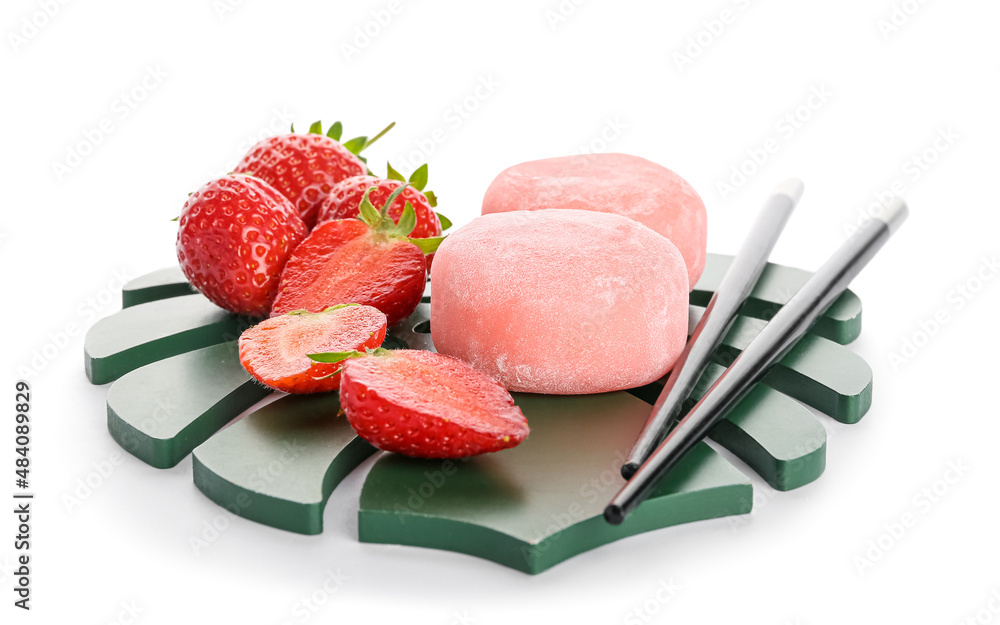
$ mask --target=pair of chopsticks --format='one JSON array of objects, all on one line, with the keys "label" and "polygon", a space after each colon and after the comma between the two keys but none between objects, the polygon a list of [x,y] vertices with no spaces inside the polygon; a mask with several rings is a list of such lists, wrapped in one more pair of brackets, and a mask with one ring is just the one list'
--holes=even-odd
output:
[{"label": "pair of chopsticks", "polygon": [[612,524],[620,524],[650,493],[671,468],[711,430],[727,413],[799,340],[876,254],[907,217],[908,209],[901,199],[895,198],[886,205],[884,211],[858,228],[825,263],[789,300],[740,354],[696,405],[678,421],[682,404],[690,394],[714,352],[734,322],[739,309],[753,289],[782,230],[803,191],[803,184],[795,178],[781,183],[766,201],[747,238],[734,259],[675,366],[622,470],[627,481],[604,510],[605,519]]}]

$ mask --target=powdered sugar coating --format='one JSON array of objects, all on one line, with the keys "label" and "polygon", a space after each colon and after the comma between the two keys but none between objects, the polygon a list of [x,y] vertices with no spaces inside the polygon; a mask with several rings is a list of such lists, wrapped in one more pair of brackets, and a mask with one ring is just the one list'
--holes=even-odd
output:
[{"label": "powdered sugar coating", "polygon": [[487,190],[483,201],[482,214],[523,210],[562,208],[597,211],[618,214],[638,221],[671,240],[684,257],[688,269],[689,283],[692,289],[704,270],[707,234],[707,217],[704,203],[691,185],[671,170],[638,156],[617,153],[576,155],[531,161],[512,166],[500,173]]},{"label": "powdered sugar coating", "polygon": [[657,380],[670,370],[683,348],[688,331],[688,273],[683,257],[669,240],[637,222],[617,215],[569,209],[545,209],[484,215],[456,231],[441,244],[432,268],[431,329],[437,351],[463,360],[498,379],[510,391],[556,394],[598,393],[635,387]]}]

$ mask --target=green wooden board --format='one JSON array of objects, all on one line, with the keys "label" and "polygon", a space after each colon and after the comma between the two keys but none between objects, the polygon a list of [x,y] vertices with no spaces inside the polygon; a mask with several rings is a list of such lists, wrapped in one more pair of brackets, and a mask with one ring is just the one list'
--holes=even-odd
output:
[{"label": "green wooden board", "polygon": [[108,428],[114,439],[128,452],[157,468],[168,468],[175,465],[237,415],[272,392],[251,378],[239,363],[236,342],[231,341],[171,357],[127,373],[111,385],[107,398]]},{"label": "green wooden board", "polygon": [[[741,309],[741,314],[768,321],[810,277],[811,273],[803,270],[769,263],[765,268],[749,297]],[[809,332],[842,344],[851,343],[861,334],[861,300],[851,291],[847,289],[825,312]],[[733,258],[725,255],[707,254],[705,270],[691,294],[691,304],[704,307],[720,284]]]},{"label": "green wooden board", "polygon": [[122,287],[122,304],[123,308],[167,298],[192,294],[198,292],[187,281],[179,267],[172,267],[143,275],[128,282]]},{"label": "green wooden board", "polygon": [[[836,343],[815,335],[808,334],[762,379],[765,384],[844,423],[855,423],[866,413],[871,404],[873,377],[871,368],[860,356]],[[713,362],[726,368],[766,325],[765,321],[741,315],[736,320],[714,355]],[[651,385],[634,390],[635,394],[653,403],[668,378],[664,377]],[[693,331],[704,311],[702,307],[690,306],[689,333]]]},{"label": "green wooden board", "polygon": [[[759,384],[730,411],[726,418],[714,427],[708,436],[721,444],[751,468],[775,489],[785,491],[801,487],[817,479],[824,472],[826,461],[826,430],[813,413],[801,403],[763,384]],[[722,366],[712,363],[708,367],[684,406],[689,410],[705,393],[724,371]],[[628,391],[653,406],[663,386],[663,380],[653,384]]]},{"label": "green wooden board", "polygon": [[175,355],[203,347],[236,339],[249,322],[220,309],[199,293],[144,303],[126,308],[95,323],[88,331],[85,340],[85,370],[92,384],[100,384],[110,382],[135,369]]},{"label": "green wooden board", "polygon": [[[764,383],[844,423],[857,423],[870,408],[873,379],[872,369],[860,356],[835,342],[813,334],[806,334],[763,379]],[[714,361],[726,368],[764,327],[767,321],[744,316],[739,316],[717,351]],[[704,310],[693,306],[689,326],[692,331]]]},{"label": "green wooden board", "polygon": [[[775,489],[785,491],[801,487],[819,478],[826,466],[826,430],[812,412],[793,399],[763,384],[759,384],[710,432],[710,438],[718,442],[747,464]],[[692,394],[689,407],[702,397],[721,375],[725,369],[720,365],[710,364]]]},{"label": "green wooden board", "polygon": [[389,329],[386,339],[382,345],[388,349],[417,349],[435,351],[430,332],[430,303],[420,303],[411,316]]},{"label": "green wooden board", "polygon": [[623,525],[611,526],[601,516],[607,501],[624,482],[618,472],[649,413],[649,405],[625,392],[585,396],[514,395],[531,426],[531,433],[520,446],[504,452],[455,461],[424,460],[384,453],[369,473],[360,496],[359,537],[363,542],[393,543],[444,549],[478,556],[530,573],[537,573],[582,552],[628,536],[676,524],[750,512],[753,493],[749,479],[704,443],[698,445]]},{"label": "green wooden board", "polygon": [[319,534],[323,526],[322,516],[327,500],[337,484],[359,464],[377,450],[357,436],[345,418],[337,415],[340,409],[338,393],[326,393],[314,395],[285,396],[248,415],[198,447],[194,453],[194,482],[203,493],[217,503],[246,518],[265,524],[305,534]]},{"label": "green wooden board", "polygon": [[[322,510],[337,483],[374,451],[338,416],[337,395],[284,397],[218,431],[269,391],[250,381],[235,357],[233,340],[248,322],[217,309],[191,290],[176,268],[140,277],[125,286],[122,300],[129,307],[96,324],[86,337],[87,373],[96,384],[125,375],[108,390],[109,429],[124,448],[154,466],[171,467],[194,448],[195,483],[208,497],[243,517],[307,535],[322,531]],[[632,534],[704,518],[748,512],[751,500],[749,484],[739,471],[704,443],[676,470],[632,522],[615,529],[599,517],[610,492],[622,461],[663,381],[641,389],[593,396],[559,397],[516,395],[533,428],[528,440],[517,448],[463,462],[455,460],[442,487],[434,486],[443,463],[382,454],[366,481],[359,515],[361,540],[436,547],[482,556],[528,572],[539,572],[573,555]],[[871,371],[864,361],[835,342],[851,341],[860,329],[861,303],[848,291],[778,367],[710,435],[778,490],[796,488],[815,480],[825,468],[826,430],[803,402],[847,423],[861,418],[871,401]],[[715,358],[720,364],[732,359],[810,274],[785,267],[771,266]],[[385,347],[433,350],[429,319],[430,281],[422,303],[410,318],[390,329]],[[597,467],[601,495],[592,509],[572,500],[567,484]],[[730,258],[709,254],[709,266],[692,296],[692,304],[706,303]],[[724,370],[718,363],[709,367],[691,398],[697,399]],[[412,504],[433,486],[436,502],[417,514]],[[540,479],[527,468],[547,457],[557,458]],[[693,305],[692,325],[702,311]],[[605,459],[607,466],[589,463],[595,458]]]}]

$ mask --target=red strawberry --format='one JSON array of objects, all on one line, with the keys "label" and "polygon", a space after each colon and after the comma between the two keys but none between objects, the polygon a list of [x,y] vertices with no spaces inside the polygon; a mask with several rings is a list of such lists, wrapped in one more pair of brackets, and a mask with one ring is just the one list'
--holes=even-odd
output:
[{"label": "red strawberry", "polygon": [[191,284],[215,304],[231,312],[256,317],[267,317],[276,294],[280,275],[291,252],[307,234],[306,227],[289,201],[266,182],[246,175],[228,175],[208,183],[189,196],[181,211],[176,248],[181,269]]},{"label": "red strawberry", "polygon": [[411,239],[406,235],[414,228],[415,216],[412,208],[406,209],[397,224],[370,203],[367,191],[362,199],[362,220],[352,219],[327,221],[317,226],[293,253],[282,274],[271,315],[302,309],[315,312],[340,303],[355,302],[379,308],[387,317],[390,326],[410,316],[420,302],[426,281],[424,254],[435,251],[443,237]]},{"label": "red strawberry", "polygon": [[[397,223],[408,203],[413,207],[416,217],[416,224],[410,236],[423,238],[440,236],[442,232],[442,224],[434,210],[437,200],[432,191],[422,192],[427,180],[427,164],[419,168],[411,175],[408,187],[405,179],[388,164],[388,177],[383,179],[373,176],[355,176],[344,180],[334,185],[318,212],[317,223],[333,219],[345,219],[359,216],[359,208],[361,200],[367,190],[372,189],[368,199],[377,208],[382,210],[388,197],[400,187],[407,187],[393,202],[385,213]],[[429,270],[433,258],[432,254],[427,257]]]},{"label": "red strawberry", "polygon": [[321,122],[315,122],[305,134],[290,133],[267,138],[254,145],[235,168],[237,172],[248,173],[265,180],[281,192],[295,205],[307,227],[311,229],[315,224],[318,210],[334,184],[352,176],[364,175],[368,169],[360,153],[389,130],[395,123],[390,125],[370,140],[366,137],[357,137],[341,144],[342,125],[338,122],[333,124],[326,135],[322,134]]},{"label": "red strawberry", "polygon": [[244,367],[253,377],[266,386],[289,393],[311,393],[338,390],[340,383],[340,364],[323,364],[310,359],[307,354],[315,352],[339,352],[379,348],[384,339],[386,331],[386,316],[372,307],[349,304],[331,307],[319,313],[297,311],[265,320],[243,332],[239,339],[239,358]]},{"label": "red strawberry", "polygon": [[[358,435],[379,449],[423,458],[461,458],[515,447],[529,434],[527,420],[506,390],[493,379],[462,361],[433,352],[418,350],[379,350],[351,357],[344,362],[340,393],[341,406]],[[324,354],[315,354],[314,359],[323,359]]]}]

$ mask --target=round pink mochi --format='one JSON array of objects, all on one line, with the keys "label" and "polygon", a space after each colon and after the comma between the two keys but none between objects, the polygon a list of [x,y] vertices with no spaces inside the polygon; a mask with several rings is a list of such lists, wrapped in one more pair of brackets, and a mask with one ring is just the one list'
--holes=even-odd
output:
[{"label": "round pink mochi", "polygon": [[526,162],[511,167],[500,173],[487,189],[483,202],[482,214],[553,208],[578,209],[618,214],[636,220],[671,240],[680,251],[687,265],[690,288],[694,288],[704,269],[706,253],[707,219],[705,205],[691,185],[673,171],[643,158],[626,154],[611,153],[567,156]]},{"label": "round pink mochi", "polygon": [[637,222],[617,215],[577,210],[546,209],[535,211],[518,211],[481,216],[452,234],[439,246],[432,268],[431,333],[438,352],[464,360],[494,377],[510,391],[555,394],[585,394],[627,389],[656,381],[669,371],[685,345],[688,322],[688,273],[680,252],[669,240]]}]

